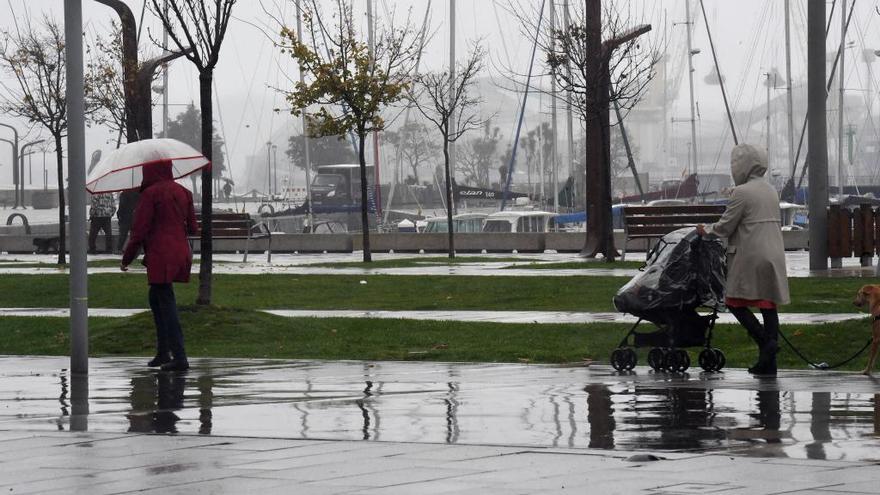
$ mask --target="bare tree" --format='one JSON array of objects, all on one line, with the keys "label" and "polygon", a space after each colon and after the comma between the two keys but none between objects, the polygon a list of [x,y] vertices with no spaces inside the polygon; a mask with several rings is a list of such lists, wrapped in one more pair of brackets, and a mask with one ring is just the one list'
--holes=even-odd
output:
[{"label": "bare tree", "polygon": [[430,163],[439,148],[436,142],[430,138],[427,126],[421,122],[412,121],[403,125],[396,131],[387,131],[384,136],[386,141],[393,145],[397,154],[405,160],[412,172],[412,179],[417,185],[420,181],[419,176],[420,167]]},{"label": "bare tree", "polygon": [[483,60],[485,53],[478,42],[473,47],[466,62],[457,66],[455,71],[431,72],[419,74],[415,77],[415,83],[410,95],[411,100],[422,115],[435,126],[441,135],[444,159],[445,186],[447,213],[448,239],[448,256],[454,259],[453,204],[450,164],[449,145],[457,140],[468,131],[478,129],[486,123],[479,115],[480,98],[472,95],[476,77],[483,67]]},{"label": "bare tree", "polygon": [[[404,98],[421,44],[407,17],[402,27],[395,27],[393,20],[389,26],[377,26],[372,51],[367,43],[362,42],[354,26],[353,10],[351,0],[335,0],[334,26],[324,22],[318,0],[310,0],[303,9],[302,17],[309,39],[300,38],[294,29],[282,28],[281,49],[296,59],[308,81],[294,83],[294,90],[285,93],[294,115],[301,115],[304,111],[314,124],[309,130],[320,136],[335,136],[353,133],[357,136],[361,183],[361,214],[363,242],[363,262],[371,262],[368,211],[368,184],[366,170],[365,144],[368,133],[383,130],[385,126],[382,110]],[[312,114],[307,108],[314,105],[319,109]]]},{"label": "bare tree", "polygon": [[625,114],[638,103],[654,74],[654,67],[660,56],[659,43],[640,40],[639,36],[649,32],[652,26],[645,24],[631,27],[636,16],[631,3],[594,0],[585,0],[575,4],[570,12],[571,22],[566,26],[548,29],[538,25],[535,19],[547,19],[535,12],[525,11],[511,4],[511,9],[518,18],[525,33],[534,41],[545,55],[550,74],[561,86],[560,98],[570,97],[573,107],[584,124],[587,144],[585,156],[587,185],[586,198],[587,230],[583,254],[589,257],[601,255],[608,261],[613,261],[617,254],[614,244],[611,217],[611,175],[609,106],[616,102]]},{"label": "bare tree", "polygon": [[[151,11],[159,18],[178,52],[183,53],[195,66],[199,73],[199,88],[201,119],[201,152],[209,161],[213,158],[213,111],[211,95],[214,68],[218,62],[221,47],[226,34],[228,25],[236,0],[178,0],[167,2],[168,11],[163,8],[161,0],[150,0]],[[200,259],[199,290],[196,303],[206,305],[211,303],[212,295],[212,195],[213,183],[211,170],[205,169],[201,175],[201,206],[202,228],[200,243]]]},{"label": "bare tree", "polygon": [[47,130],[54,140],[57,168],[59,203],[59,243],[58,264],[66,264],[66,209],[64,189],[65,181],[63,162],[63,140],[67,132],[66,65],[64,32],[54,18],[44,14],[38,26],[32,25],[30,15],[21,16],[23,26],[16,25],[14,30],[2,32],[2,51],[0,61],[4,70],[12,77],[13,83],[0,82],[5,93],[0,106],[6,114],[26,119],[31,125],[38,125]]},{"label": "bare tree", "polygon": [[484,188],[490,187],[490,171],[498,158],[499,148],[499,143],[502,138],[498,127],[492,127],[491,122],[487,120],[483,127],[483,134],[478,137],[468,139],[459,149],[458,160],[456,164],[457,171],[461,173],[466,184]]}]

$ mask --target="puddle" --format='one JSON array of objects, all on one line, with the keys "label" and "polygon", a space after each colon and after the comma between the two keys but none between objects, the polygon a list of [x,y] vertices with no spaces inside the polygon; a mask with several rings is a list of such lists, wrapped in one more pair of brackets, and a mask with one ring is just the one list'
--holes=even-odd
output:
[{"label": "puddle", "polygon": [[778,379],[758,380],[737,369],[718,375],[690,374],[668,376],[638,368],[634,374],[618,375],[605,368],[566,368],[543,366],[423,363],[293,362],[205,359],[193,360],[194,368],[185,376],[144,370],[140,359],[92,359],[93,370],[87,384],[69,379],[62,358],[0,358],[0,429],[70,429],[91,431],[217,435],[307,439],[329,439],[639,450],[658,452],[725,452],[749,456],[847,460],[876,460],[880,425],[880,397],[872,380],[844,373],[784,372]]}]

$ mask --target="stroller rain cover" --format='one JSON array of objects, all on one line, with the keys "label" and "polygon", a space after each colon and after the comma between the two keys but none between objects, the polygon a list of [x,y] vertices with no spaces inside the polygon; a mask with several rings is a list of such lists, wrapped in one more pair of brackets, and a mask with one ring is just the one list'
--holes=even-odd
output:
[{"label": "stroller rain cover", "polygon": [[694,228],[683,228],[665,235],[649,254],[643,271],[633,278],[619,290],[613,299],[614,306],[619,311],[652,321],[662,313],[695,308],[699,306],[720,307],[723,303],[726,274],[725,245],[716,236],[699,236]]}]

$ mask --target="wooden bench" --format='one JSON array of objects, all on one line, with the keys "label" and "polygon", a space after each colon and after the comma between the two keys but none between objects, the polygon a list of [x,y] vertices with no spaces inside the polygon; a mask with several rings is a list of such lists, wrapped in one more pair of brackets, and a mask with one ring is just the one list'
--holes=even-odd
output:
[{"label": "wooden bench", "polygon": [[623,209],[625,238],[621,260],[625,260],[627,246],[630,241],[643,239],[647,241],[648,252],[650,251],[651,241],[660,238],[669,233],[682,228],[695,226],[699,224],[710,224],[719,220],[726,207],[722,205],[674,205],[670,206],[625,206]]},{"label": "wooden bench", "polygon": [[[235,240],[245,240],[245,247],[243,261],[247,261],[251,241],[268,237],[267,262],[271,262],[271,231],[265,222],[255,220],[247,213],[219,213],[215,212],[212,216],[211,224],[212,234],[212,239]],[[196,216],[201,230],[202,227],[202,219],[200,214]],[[192,235],[189,239],[193,241],[200,238]]]}]

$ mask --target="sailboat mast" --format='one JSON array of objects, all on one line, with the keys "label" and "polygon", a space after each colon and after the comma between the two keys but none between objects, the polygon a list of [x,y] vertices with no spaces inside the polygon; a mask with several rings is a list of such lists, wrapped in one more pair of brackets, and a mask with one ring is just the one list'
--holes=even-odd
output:
[{"label": "sailboat mast", "polygon": [[793,110],[792,80],[791,65],[790,13],[790,0],[785,0],[784,4],[785,20],[785,44],[786,72],[787,114],[788,146],[789,150],[788,154],[790,170],[790,177],[794,177],[796,164],[794,156],[794,133]]},{"label": "sailboat mast", "polygon": [[[168,64],[166,63],[163,68],[162,85],[162,136],[167,138],[167,129],[169,120],[168,101],[168,83],[169,79],[168,70]],[[162,44],[163,54],[168,54],[168,32],[163,23],[163,37]],[[168,19],[168,0],[165,0],[164,5],[165,18]]]},{"label": "sailboat mast", "polygon": [[[456,83],[455,78],[455,49],[456,33],[455,22],[456,18],[455,9],[455,0],[450,0],[450,22],[449,45],[449,81],[450,85],[449,92],[450,98],[454,98],[455,87]],[[453,179],[455,176],[455,142],[448,143],[449,167],[449,174]],[[455,110],[450,104],[450,113],[448,127],[450,133],[455,133]],[[456,214],[456,206],[454,201],[450,201],[449,209],[452,211],[452,214]]]},{"label": "sailboat mast", "polygon": [[[373,153],[374,175],[375,180],[374,189],[375,193],[374,197],[377,217],[381,218],[381,183],[379,153],[379,140],[378,131],[373,130]],[[374,17],[374,9],[372,0],[367,0],[368,41],[368,45],[371,59],[371,64],[375,64]]]},{"label": "sailboat mast", "polygon": [[838,74],[839,90],[838,115],[838,147],[837,151],[838,177],[838,197],[842,199],[844,192],[844,162],[843,158],[844,136],[844,98],[845,90],[844,86],[845,74],[845,46],[846,24],[846,0],[841,3],[841,27],[839,53],[840,53],[840,70]]},{"label": "sailboat mast", "polygon": [[[310,154],[310,144],[308,134],[306,111],[302,111],[302,129],[304,149],[306,192],[306,202],[308,206],[307,217],[309,228],[309,232],[313,232],[314,227],[312,203],[310,171],[311,167]],[[297,38],[302,41],[302,19],[301,0],[296,0],[297,18]],[[302,85],[304,82],[304,70],[300,65],[299,70],[299,80]]]},{"label": "sailboat mast", "polygon": [[765,73],[766,79],[766,138],[767,167],[771,177],[772,175],[772,167],[770,155],[771,145],[771,111],[770,107],[771,103],[771,72]]},{"label": "sailboat mast", "polygon": [[692,164],[693,168],[692,172],[695,176],[698,172],[697,155],[696,126],[696,120],[694,96],[694,86],[693,75],[694,71],[693,64],[692,29],[693,23],[690,11],[690,0],[685,0],[686,12],[687,45],[688,55],[690,111],[691,133],[691,144]]},{"label": "sailboat mast", "polygon": [[[552,164],[553,196],[554,213],[558,213],[559,209],[558,198],[559,192],[558,169],[558,151],[557,147],[558,143],[557,112],[557,88],[555,76],[555,68],[551,72],[551,124],[552,140],[551,144]],[[551,1],[549,9],[550,16],[551,40],[551,52],[555,52],[555,39],[556,23],[555,2]]]},{"label": "sailboat mast", "polygon": [[[566,95],[566,114],[567,136],[567,174],[569,178],[573,176],[574,156],[575,156],[573,130],[573,111],[570,90]],[[570,28],[570,21],[569,0],[564,0],[563,6],[564,12],[564,29],[567,36]],[[566,64],[567,77],[571,80],[571,66]]]}]

